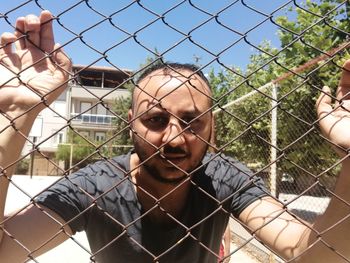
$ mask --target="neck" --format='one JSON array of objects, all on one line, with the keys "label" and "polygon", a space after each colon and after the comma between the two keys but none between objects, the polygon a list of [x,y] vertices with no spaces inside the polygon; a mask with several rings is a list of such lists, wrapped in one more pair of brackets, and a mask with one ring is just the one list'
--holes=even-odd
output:
[{"label": "neck", "polygon": [[130,167],[133,172],[131,173],[132,179],[135,184],[135,189],[140,202],[144,211],[148,212],[151,219],[158,222],[167,222],[172,221],[168,214],[177,218],[180,216],[184,208],[189,192],[191,184],[189,179],[185,179],[178,183],[165,183],[155,179],[154,176],[150,175],[148,170],[141,166],[139,167],[140,160],[136,154],[132,154],[130,161]]}]

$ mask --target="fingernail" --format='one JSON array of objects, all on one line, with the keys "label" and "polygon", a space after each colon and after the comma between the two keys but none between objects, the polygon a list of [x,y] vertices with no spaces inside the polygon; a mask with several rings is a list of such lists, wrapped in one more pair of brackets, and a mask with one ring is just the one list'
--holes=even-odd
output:
[{"label": "fingernail", "polygon": [[327,86],[323,86],[322,90],[326,92],[330,92],[330,88]]}]

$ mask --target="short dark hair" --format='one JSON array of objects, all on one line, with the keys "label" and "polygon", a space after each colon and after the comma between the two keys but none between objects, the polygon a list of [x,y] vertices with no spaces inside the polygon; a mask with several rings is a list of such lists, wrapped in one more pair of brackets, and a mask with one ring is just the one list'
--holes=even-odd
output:
[{"label": "short dark hair", "polygon": [[141,72],[136,81],[136,85],[137,84],[146,77],[152,73],[158,70],[164,69],[165,70],[171,70],[177,72],[177,71],[186,70],[194,73],[194,75],[198,75],[207,85],[211,90],[211,88],[208,80],[205,76],[201,70],[197,65],[189,63],[168,62],[164,62],[160,60],[157,60],[148,66],[142,71]]},{"label": "short dark hair", "polygon": [[[194,75],[198,75],[205,83],[208,87],[210,93],[211,91],[211,87],[209,82],[199,67],[194,64],[188,63],[168,62],[164,62],[161,60],[156,60],[151,64],[147,66],[142,70],[139,72],[138,77],[136,74],[136,79],[134,83],[135,85],[132,91],[131,102],[131,109],[135,108],[134,107],[134,93],[136,88],[141,81],[149,75],[154,72],[158,70],[160,70],[173,71],[178,72],[182,70],[186,70],[194,73],[192,74]],[[213,100],[209,99],[210,106],[212,106],[212,101]]]}]

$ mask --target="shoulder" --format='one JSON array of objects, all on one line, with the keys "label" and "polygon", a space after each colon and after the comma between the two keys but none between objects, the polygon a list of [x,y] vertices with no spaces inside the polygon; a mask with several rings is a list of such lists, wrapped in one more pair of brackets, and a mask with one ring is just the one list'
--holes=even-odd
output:
[{"label": "shoulder", "polygon": [[125,178],[129,171],[129,162],[130,155],[126,154],[110,159],[103,160],[92,163],[67,176],[64,177],[55,184],[56,187],[61,187],[73,189],[83,189],[89,193],[99,191],[104,191],[109,188],[113,185],[117,184]]},{"label": "shoulder", "polygon": [[130,169],[129,168],[130,154],[124,154],[126,155],[122,155],[109,159],[97,161],[93,163],[89,164],[85,167],[72,174],[73,178],[75,176],[89,176],[94,177],[102,175],[106,175],[110,177],[121,177],[123,178],[128,173]]},{"label": "shoulder", "polygon": [[233,158],[225,155],[221,153],[216,154],[212,153],[207,153],[203,159],[202,164],[206,175],[207,175],[213,178],[227,178],[225,179],[231,178],[231,179],[235,176],[251,176],[252,173],[244,164]]},{"label": "shoulder", "polygon": [[231,157],[221,154],[207,153],[203,159],[201,168],[199,169],[194,178],[194,182],[204,189],[208,189],[214,192],[219,196],[227,196],[236,193],[242,194],[243,192],[252,191],[256,188],[265,189],[264,183],[260,177],[256,175],[242,163]]},{"label": "shoulder", "polygon": [[237,189],[243,184],[251,177],[252,173],[247,167],[240,162],[233,158],[222,154],[207,153],[204,157],[201,165],[195,173],[193,177],[194,183],[207,191],[214,193],[224,192],[227,193],[231,193]]}]

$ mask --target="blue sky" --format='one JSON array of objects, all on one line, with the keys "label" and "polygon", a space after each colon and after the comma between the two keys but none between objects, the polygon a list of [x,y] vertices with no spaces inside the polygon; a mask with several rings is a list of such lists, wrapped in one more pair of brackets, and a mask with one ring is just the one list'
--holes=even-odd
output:
[{"label": "blue sky", "polygon": [[[109,61],[120,68],[135,70],[151,54],[147,49],[152,50],[156,49],[163,54],[166,60],[194,63],[197,59],[202,66],[211,63],[203,70],[207,72],[212,68],[219,70],[220,66],[216,61],[212,62],[217,56],[222,63],[229,66],[237,66],[243,68],[248,63],[250,54],[258,51],[242,40],[242,36],[246,34],[246,39],[256,46],[264,40],[270,41],[273,46],[279,47],[279,41],[276,33],[278,29],[266,16],[255,12],[243,5],[241,1],[227,0],[214,1],[208,0],[183,1],[145,0],[139,3],[151,11],[147,11],[133,0],[91,0],[87,1],[73,0],[56,1],[52,0],[40,0],[35,1],[13,0],[1,2],[0,13],[5,14],[13,25],[16,17],[30,13],[38,14],[40,10],[38,4],[44,9],[48,9],[55,15],[60,17],[60,21],[67,29],[55,22],[56,41],[62,44],[67,44],[65,49],[75,64],[90,64],[108,66],[108,62],[104,59],[100,60],[101,56],[98,52],[105,54]],[[243,2],[265,14],[269,14],[290,1],[284,0],[263,1],[259,0],[247,0]],[[3,18],[0,21],[0,31],[13,31]],[[282,9],[274,13],[274,17],[286,14]],[[211,18],[213,14],[218,14],[217,19],[224,27]],[[104,21],[103,15],[110,18],[115,26],[112,26],[108,19]],[[164,15],[164,20],[168,26],[155,14]],[[82,36],[82,40],[92,48],[85,45],[76,35]],[[89,5],[98,12],[93,12]],[[192,42],[185,36],[190,36]],[[260,23],[259,27],[253,28]],[[140,44],[136,42],[133,35]],[[191,3],[199,9],[193,7]]]}]

